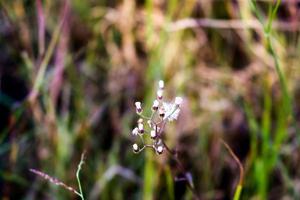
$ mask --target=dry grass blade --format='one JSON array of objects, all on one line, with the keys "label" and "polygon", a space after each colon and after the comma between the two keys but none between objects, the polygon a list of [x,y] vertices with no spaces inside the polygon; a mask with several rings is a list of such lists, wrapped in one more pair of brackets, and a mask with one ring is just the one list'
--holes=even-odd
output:
[{"label": "dry grass blade", "polygon": [[244,174],[244,169],[242,164],[239,159],[228,144],[222,139],[221,138],[221,142],[229,152],[230,154],[236,162],[238,165],[240,173],[239,181],[239,185],[242,185],[243,184]]},{"label": "dry grass blade", "polygon": [[237,187],[236,187],[233,199],[236,200],[240,199],[240,195],[242,190],[244,177],[244,169],[242,164],[239,159],[228,144],[222,139],[221,140],[220,138],[221,142],[229,152],[230,154],[236,162],[238,165],[240,173],[239,180]]}]

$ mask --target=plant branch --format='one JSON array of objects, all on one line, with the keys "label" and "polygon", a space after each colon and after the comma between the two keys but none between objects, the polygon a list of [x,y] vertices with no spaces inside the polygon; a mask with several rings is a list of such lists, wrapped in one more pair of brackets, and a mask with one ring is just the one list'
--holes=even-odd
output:
[{"label": "plant branch", "polygon": [[162,139],[162,142],[164,146],[167,151],[171,156],[171,157],[175,162],[176,160],[177,166],[180,171],[185,177],[185,179],[187,183],[187,185],[190,190],[193,194],[195,199],[199,200],[200,198],[193,184],[190,180],[190,179],[187,175],[186,171],[183,166],[182,162],[178,159],[177,154],[177,152],[173,150],[170,149]]}]

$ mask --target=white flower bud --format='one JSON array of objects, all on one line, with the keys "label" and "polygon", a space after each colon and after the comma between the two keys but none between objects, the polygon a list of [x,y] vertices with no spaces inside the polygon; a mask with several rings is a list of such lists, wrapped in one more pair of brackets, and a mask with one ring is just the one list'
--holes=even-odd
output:
[{"label": "white flower bud", "polygon": [[141,118],[139,118],[137,122],[138,123],[143,123],[143,119]]},{"label": "white flower bud", "polygon": [[176,96],[175,101],[176,106],[180,106],[183,100],[182,97],[177,97]]},{"label": "white flower bud", "polygon": [[134,152],[138,152],[139,148],[137,144],[135,142],[132,146]]},{"label": "white flower bud", "polygon": [[160,88],[157,92],[157,97],[160,101],[163,97],[163,90],[161,89]]},{"label": "white flower bud", "polygon": [[132,131],[132,135],[135,136],[137,135],[139,131],[137,127],[135,127]]},{"label": "white flower bud", "polygon": [[142,123],[139,123],[138,126],[138,132],[140,133],[144,133],[144,127]]},{"label": "white flower bud", "polygon": [[159,111],[159,116],[163,118],[164,118],[165,114],[165,110],[162,108],[160,108]]},{"label": "white flower bud", "polygon": [[157,110],[158,110],[159,105],[159,101],[158,100],[154,100],[153,104],[152,109],[156,111]]},{"label": "white flower bud", "polygon": [[159,89],[164,89],[164,82],[165,81],[161,80],[159,82]]},{"label": "white flower bud", "polygon": [[155,130],[151,130],[150,135],[152,139],[155,139],[156,137],[156,131]]},{"label": "white flower bud", "polygon": [[158,146],[156,149],[156,150],[158,154],[162,154],[163,152],[163,146]]},{"label": "white flower bud", "polygon": [[142,111],[141,102],[135,102],[136,111],[137,113],[141,113]]}]

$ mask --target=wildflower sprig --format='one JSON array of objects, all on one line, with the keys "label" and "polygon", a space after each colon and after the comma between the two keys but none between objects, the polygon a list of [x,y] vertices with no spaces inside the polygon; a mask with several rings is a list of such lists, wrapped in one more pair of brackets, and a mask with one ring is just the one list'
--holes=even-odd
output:
[{"label": "wildflower sprig", "polygon": [[[142,145],[139,146],[136,142],[132,146],[134,152],[138,153],[142,151],[146,148],[150,148],[154,149],[157,154],[163,154],[165,147],[162,137],[165,127],[167,123],[177,119],[180,112],[180,107],[183,101],[182,97],[176,97],[173,102],[168,102],[164,101],[164,81],[160,80],[158,83],[158,88],[156,94],[156,98],[153,102],[151,110],[151,114],[149,117],[144,115],[143,114],[142,102],[135,102],[136,113],[141,117],[137,120],[137,125],[132,131],[132,135],[137,136],[141,139]],[[144,137],[148,137],[147,136],[151,138],[151,143],[145,143]]]},{"label": "wildflower sprig", "polygon": [[[177,119],[180,112],[180,108],[183,101],[183,97],[177,97],[171,102],[164,101],[164,81],[160,80],[158,83],[158,88],[156,94],[156,98],[153,102],[150,117],[143,115],[143,110],[141,102],[135,102],[136,112],[140,117],[137,122],[137,126],[132,130],[132,135],[140,138],[142,145],[139,146],[136,142],[132,146],[134,152],[139,153],[146,148],[151,148],[159,155],[166,151],[177,164],[177,168],[184,177],[181,179],[186,181],[187,186],[193,194],[194,199],[200,199],[191,178],[190,173],[187,173],[177,155],[177,151],[169,148],[165,142],[163,136],[164,130],[168,122],[171,122]],[[145,140],[144,137],[150,137],[150,140]],[[146,143],[145,141],[151,141]]]}]

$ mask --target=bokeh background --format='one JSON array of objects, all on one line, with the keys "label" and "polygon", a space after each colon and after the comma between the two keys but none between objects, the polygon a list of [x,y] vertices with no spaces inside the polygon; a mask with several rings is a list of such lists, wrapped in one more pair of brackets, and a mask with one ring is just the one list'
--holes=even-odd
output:
[{"label": "bokeh background", "polygon": [[296,0],[259,0],[255,1],[245,0],[123,0],[63,0],[59,1],[45,0],[0,0],[0,199],[77,199],[76,195],[29,172],[30,168],[38,169],[77,189],[75,173],[82,152],[86,151],[86,158],[81,173],[83,190],[86,199],[189,199],[193,198],[176,167],[176,163],[165,153],[159,156],[149,149],[135,155],[132,151],[132,144],[137,140],[130,135],[137,119],[134,104],[137,100],[142,101],[147,115],[154,99],[158,80],[163,79],[166,85],[165,98],[172,100],[176,95],[184,98],[179,119],[168,126],[165,132],[166,143],[179,152],[178,157],[190,174],[201,199],[232,199],[240,174],[237,163],[219,140],[224,139],[241,161],[245,171],[241,199],[300,199],[300,134],[299,130],[300,99],[299,14],[300,2]]}]

